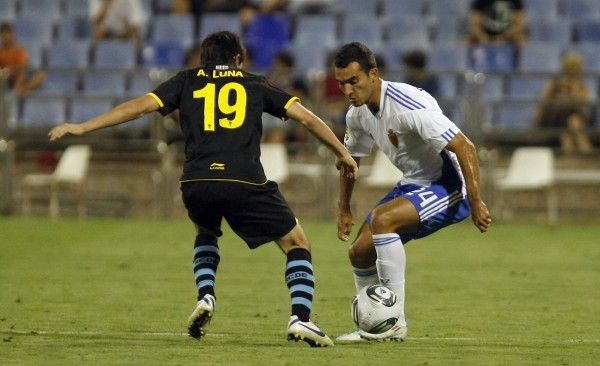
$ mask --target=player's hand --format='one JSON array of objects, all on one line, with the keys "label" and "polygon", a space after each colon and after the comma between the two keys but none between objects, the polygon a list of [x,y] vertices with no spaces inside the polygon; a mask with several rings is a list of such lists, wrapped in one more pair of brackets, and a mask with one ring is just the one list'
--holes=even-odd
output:
[{"label": "player's hand", "polygon": [[353,214],[349,211],[343,211],[345,212],[340,211],[338,214],[338,238],[343,241],[349,241],[349,235],[351,232],[353,224]]},{"label": "player's hand", "polygon": [[50,140],[53,141],[58,139],[68,134],[77,135],[81,135],[85,133],[83,127],[79,124],[68,123],[64,123],[57,126],[52,129],[48,134]]},{"label": "player's hand", "polygon": [[358,166],[356,162],[350,155],[347,155],[336,159],[336,168],[342,171],[345,177],[349,179],[357,179],[358,175]]},{"label": "player's hand", "polygon": [[480,200],[475,202],[471,202],[472,219],[476,227],[482,232],[486,232],[489,228],[492,221],[491,216],[488,209],[486,205],[483,201]]}]

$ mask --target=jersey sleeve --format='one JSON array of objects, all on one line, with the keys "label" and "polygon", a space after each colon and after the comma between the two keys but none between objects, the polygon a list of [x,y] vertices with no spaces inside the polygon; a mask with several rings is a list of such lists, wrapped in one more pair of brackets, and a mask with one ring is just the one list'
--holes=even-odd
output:
[{"label": "jersey sleeve", "polygon": [[461,130],[439,110],[423,110],[403,114],[398,117],[401,126],[400,130],[406,129],[418,134],[421,138],[432,146],[436,152],[441,152],[446,146]]},{"label": "jersey sleeve", "polygon": [[183,87],[185,80],[185,73],[180,72],[161,84],[153,91],[148,94],[156,100],[160,107],[158,111],[164,116],[179,108]]},{"label": "jersey sleeve", "polygon": [[369,133],[362,128],[356,119],[349,117],[350,111],[349,111],[346,117],[346,130],[344,138],[344,145],[352,156],[359,157],[370,156],[374,144],[374,140]]},{"label": "jersey sleeve", "polygon": [[276,87],[271,84],[266,80],[263,80],[264,96],[264,111],[276,117],[281,118],[286,118],[286,111],[295,101],[299,101],[299,98],[295,97],[284,91]]}]

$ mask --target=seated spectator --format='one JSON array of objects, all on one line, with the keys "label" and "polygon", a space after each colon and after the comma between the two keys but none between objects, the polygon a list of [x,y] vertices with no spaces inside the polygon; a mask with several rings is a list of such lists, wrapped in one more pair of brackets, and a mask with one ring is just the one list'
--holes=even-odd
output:
[{"label": "seated spectator", "polygon": [[42,85],[46,78],[45,73],[35,70],[29,69],[28,64],[28,54],[25,48],[17,43],[13,26],[7,22],[0,25],[0,70],[8,74],[8,80],[10,89],[14,91],[18,97],[23,97],[37,89]]},{"label": "seated spectator", "polygon": [[471,3],[469,15],[469,39],[474,44],[485,44],[503,42],[508,42],[519,48],[525,43],[527,39],[525,23],[525,12],[522,0],[475,0]]},{"label": "seated spectator", "polygon": [[402,56],[402,61],[405,78],[404,82],[426,91],[436,98],[439,94],[439,82],[437,76],[430,73],[427,68],[427,55],[421,51],[413,51]]},{"label": "seated spectator", "polygon": [[538,105],[535,121],[535,126],[539,128],[555,129],[559,131],[561,148],[564,153],[571,153],[575,152],[586,153],[592,152],[592,145],[586,131],[590,115],[590,94],[582,78],[584,63],[583,59],[579,54],[569,53],[563,56],[560,73],[550,80],[544,90]]},{"label": "seated spectator", "polygon": [[94,39],[131,39],[141,46],[141,41],[143,36],[143,32],[148,16],[145,11],[140,0],[90,0],[89,5],[89,14],[93,27],[93,35]]}]

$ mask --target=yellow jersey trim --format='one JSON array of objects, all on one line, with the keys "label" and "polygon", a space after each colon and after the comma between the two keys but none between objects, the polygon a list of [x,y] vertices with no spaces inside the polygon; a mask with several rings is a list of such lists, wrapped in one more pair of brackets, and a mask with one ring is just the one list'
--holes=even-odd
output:
[{"label": "yellow jersey trim", "polygon": [[148,95],[155,99],[155,100],[159,105],[160,108],[164,107],[164,103],[162,101],[156,94],[152,93],[147,93],[147,95]]},{"label": "yellow jersey trim", "polygon": [[258,186],[266,184],[268,180],[262,183],[257,183],[240,180],[230,179],[209,179],[203,178],[205,179],[196,179],[180,180],[180,183],[193,182],[205,181],[226,182],[231,182],[247,184]]},{"label": "yellow jersey trim", "polygon": [[299,102],[300,100],[299,98],[294,96],[295,97],[290,98],[290,100],[285,104],[284,108],[287,110],[293,103],[297,101]]}]

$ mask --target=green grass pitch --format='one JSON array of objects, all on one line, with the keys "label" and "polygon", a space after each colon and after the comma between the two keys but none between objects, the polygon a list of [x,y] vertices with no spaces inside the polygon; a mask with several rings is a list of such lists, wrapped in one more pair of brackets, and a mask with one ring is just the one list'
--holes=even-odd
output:
[{"label": "green grass pitch", "polygon": [[[83,364],[322,365],[600,365],[600,226],[565,223],[555,227],[522,224],[496,225],[488,234],[479,234],[469,222],[445,229],[430,237],[407,244],[407,314],[409,321],[409,338],[403,343],[338,344],[331,349],[311,349],[304,343],[287,342],[284,335],[289,313],[289,295],[283,279],[284,257],[273,243],[252,251],[228,229],[220,242],[222,257],[217,279],[217,309],[207,337],[198,342],[185,335],[187,318],[195,302],[195,289],[190,262],[194,235],[192,225],[184,220],[91,219],[86,221],[0,218],[0,365]],[[347,245],[336,240],[334,222],[304,222],[304,226],[312,244],[317,281],[313,319],[333,337],[353,328],[349,309],[354,287],[346,253]]]}]

